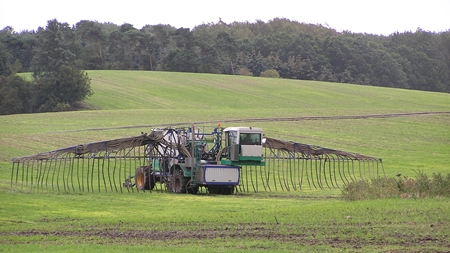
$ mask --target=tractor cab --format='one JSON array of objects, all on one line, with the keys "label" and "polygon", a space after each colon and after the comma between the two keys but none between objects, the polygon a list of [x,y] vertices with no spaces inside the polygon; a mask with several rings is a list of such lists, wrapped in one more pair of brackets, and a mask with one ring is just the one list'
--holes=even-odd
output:
[{"label": "tractor cab", "polygon": [[228,165],[253,165],[264,166],[265,162],[262,153],[262,146],[263,136],[261,128],[243,127],[230,127],[223,130],[225,134],[224,143],[224,152],[222,155],[221,164]]}]

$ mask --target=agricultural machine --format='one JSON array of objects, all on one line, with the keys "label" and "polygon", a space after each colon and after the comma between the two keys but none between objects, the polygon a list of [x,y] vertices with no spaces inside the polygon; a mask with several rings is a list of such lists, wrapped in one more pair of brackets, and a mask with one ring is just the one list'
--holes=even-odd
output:
[{"label": "agricultural machine", "polygon": [[[148,164],[138,168],[134,176],[135,184],[132,183],[131,177],[126,180],[124,187],[135,187],[139,190],[153,190],[157,182],[165,185],[167,189],[175,193],[197,193],[200,187],[206,187],[210,193],[233,194],[235,187],[239,184],[241,165],[254,165],[259,166],[264,165],[262,153],[262,130],[258,128],[244,127],[236,127],[223,129],[216,127],[212,133],[205,133],[199,128],[197,129],[193,126],[187,129],[153,129],[155,135],[163,136],[162,141],[154,143],[149,143],[147,150],[148,154]],[[225,133],[225,146],[222,150],[222,138]],[[211,149],[207,145],[212,145]]]},{"label": "agricultural machine", "polygon": [[385,174],[381,159],[373,157],[294,142],[265,137],[261,129],[252,127],[233,127],[223,128],[219,126],[208,132],[193,125],[189,127],[153,129],[149,134],[143,133],[139,136],[89,143],[13,159],[11,186],[13,190],[72,192],[100,192],[104,191],[135,192],[169,191],[175,193],[188,193],[197,194],[201,188],[212,194],[232,194],[236,192],[281,191],[299,190],[305,188],[339,188],[353,181],[374,178]]}]

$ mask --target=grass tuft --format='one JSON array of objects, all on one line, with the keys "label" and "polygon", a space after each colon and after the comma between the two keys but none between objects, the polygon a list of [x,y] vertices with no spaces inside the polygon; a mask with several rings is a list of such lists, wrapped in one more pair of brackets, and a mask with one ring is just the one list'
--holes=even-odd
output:
[{"label": "grass tuft", "polygon": [[450,197],[450,173],[445,176],[440,173],[434,173],[430,179],[422,170],[417,170],[415,178],[403,177],[399,176],[395,178],[389,177],[381,177],[368,181],[356,181],[349,184],[342,190],[342,199],[349,201],[375,199],[390,198],[425,198],[434,197],[439,198],[446,197]]}]

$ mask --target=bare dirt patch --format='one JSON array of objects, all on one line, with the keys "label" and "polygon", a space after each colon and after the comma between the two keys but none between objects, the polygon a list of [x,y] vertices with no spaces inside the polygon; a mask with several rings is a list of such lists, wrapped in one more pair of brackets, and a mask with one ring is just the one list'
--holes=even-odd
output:
[{"label": "bare dirt patch", "polygon": [[170,241],[191,240],[208,240],[220,238],[225,239],[242,239],[271,240],[279,242],[289,242],[305,246],[328,245],[334,248],[344,248],[361,249],[367,246],[378,247],[382,248],[387,246],[420,248],[435,247],[447,249],[450,251],[450,242],[444,238],[434,237],[427,235],[406,236],[399,234],[385,234],[389,239],[382,236],[368,237],[346,233],[340,233],[339,226],[331,226],[326,229],[318,228],[304,227],[300,228],[296,225],[291,225],[285,224],[280,227],[274,224],[236,224],[231,226],[225,226],[212,229],[208,229],[204,227],[197,230],[123,230],[115,228],[105,228],[93,227],[76,231],[43,231],[35,230],[4,233],[0,233],[0,236],[26,237],[37,236],[42,236],[44,239],[50,237],[59,237],[61,238],[72,237],[76,238],[75,241],[89,241],[101,244],[108,243],[112,243],[143,244],[155,241],[162,241],[166,242]]}]

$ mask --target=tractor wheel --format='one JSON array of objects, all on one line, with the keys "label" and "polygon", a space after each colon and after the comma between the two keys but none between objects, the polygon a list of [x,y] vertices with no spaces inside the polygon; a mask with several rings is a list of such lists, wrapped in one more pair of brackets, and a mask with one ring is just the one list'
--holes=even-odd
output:
[{"label": "tractor wheel", "polygon": [[190,180],[187,184],[186,188],[187,192],[187,193],[192,194],[197,194],[199,190],[199,186],[197,185],[191,185],[191,181]]},{"label": "tractor wheel", "polygon": [[208,186],[208,190],[209,194],[220,194],[220,187],[216,186]]},{"label": "tractor wheel", "polygon": [[230,195],[234,193],[234,186],[209,186],[208,188],[208,192],[211,194],[215,194]]},{"label": "tractor wheel", "polygon": [[234,191],[235,187],[233,186],[226,186],[222,188],[222,194],[226,195],[230,195],[234,193]]},{"label": "tractor wheel", "polygon": [[136,170],[135,177],[135,184],[137,189],[140,190],[153,190],[153,189],[155,185],[155,180],[151,175],[151,171],[152,171],[150,166],[141,166]]},{"label": "tractor wheel", "polygon": [[175,170],[172,176],[172,183],[171,181],[172,192],[177,193],[186,193],[186,188],[188,180],[188,178],[184,177],[183,172],[182,170],[178,169],[176,170]]}]

